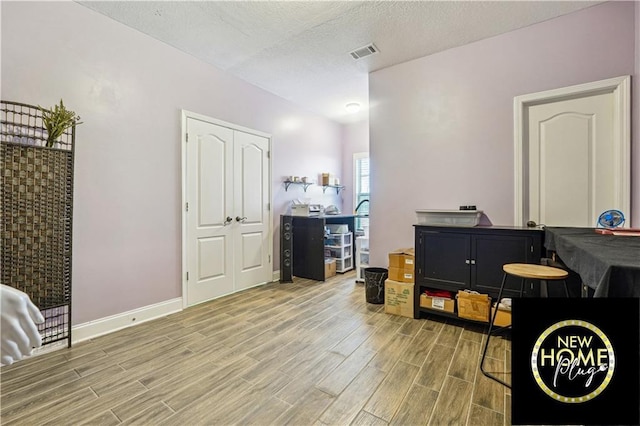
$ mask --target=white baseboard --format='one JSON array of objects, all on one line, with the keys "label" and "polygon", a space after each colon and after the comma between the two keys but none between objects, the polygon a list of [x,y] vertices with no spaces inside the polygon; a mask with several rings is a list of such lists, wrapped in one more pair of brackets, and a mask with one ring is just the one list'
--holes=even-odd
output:
[{"label": "white baseboard", "polygon": [[273,271],[272,278],[272,282],[276,282],[280,280],[280,270],[276,270],[278,271]]},{"label": "white baseboard", "polygon": [[139,308],[126,312],[103,318],[78,325],[72,327],[72,344],[78,343],[93,338],[155,319],[183,310],[182,297]]}]

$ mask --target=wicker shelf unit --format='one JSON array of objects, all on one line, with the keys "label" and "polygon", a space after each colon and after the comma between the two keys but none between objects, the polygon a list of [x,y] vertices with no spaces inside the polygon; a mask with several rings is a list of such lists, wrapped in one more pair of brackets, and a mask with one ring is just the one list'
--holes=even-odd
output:
[{"label": "wicker shelf unit", "polygon": [[46,131],[43,126],[41,112],[37,106],[7,101],[0,101],[0,152],[1,174],[0,179],[1,195],[0,212],[2,219],[0,238],[2,245],[0,275],[2,283],[26,292],[45,317],[45,322],[39,326],[44,345],[66,340],[71,347],[72,231],[75,126],[68,129],[53,148],[46,148]]}]

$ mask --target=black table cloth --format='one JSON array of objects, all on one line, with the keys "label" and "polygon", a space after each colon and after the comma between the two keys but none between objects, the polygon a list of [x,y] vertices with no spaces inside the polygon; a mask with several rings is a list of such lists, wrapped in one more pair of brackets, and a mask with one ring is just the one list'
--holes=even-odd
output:
[{"label": "black table cloth", "polygon": [[574,228],[546,227],[545,232],[545,246],[547,250],[554,251],[565,265],[580,275],[583,283],[594,290],[594,297],[640,297],[640,236],[630,236],[603,235],[595,232],[594,228]]}]

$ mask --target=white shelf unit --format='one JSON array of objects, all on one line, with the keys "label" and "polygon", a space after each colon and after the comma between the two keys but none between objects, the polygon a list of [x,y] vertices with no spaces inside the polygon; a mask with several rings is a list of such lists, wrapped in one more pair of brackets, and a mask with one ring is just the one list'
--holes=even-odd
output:
[{"label": "white shelf unit", "polygon": [[350,231],[349,233],[332,234],[328,234],[325,239],[325,252],[329,252],[329,257],[336,258],[336,272],[343,273],[353,269],[353,235]]},{"label": "white shelf unit", "polygon": [[364,282],[364,269],[369,266],[369,239],[366,237],[358,237],[355,242],[356,248],[356,282]]}]

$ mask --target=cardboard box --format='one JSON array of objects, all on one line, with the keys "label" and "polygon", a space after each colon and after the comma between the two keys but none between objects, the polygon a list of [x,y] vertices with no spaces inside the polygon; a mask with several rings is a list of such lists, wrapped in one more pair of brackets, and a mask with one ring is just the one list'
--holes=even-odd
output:
[{"label": "cardboard box", "polygon": [[421,293],[420,298],[420,306],[424,308],[453,313],[454,313],[455,309],[455,300],[451,299],[436,297],[431,297]]},{"label": "cardboard box", "polygon": [[[496,317],[494,322],[494,326],[503,327],[512,325],[511,324],[511,311],[510,311],[499,309]],[[495,305],[492,309],[491,315],[494,316],[493,315],[495,311]]]},{"label": "cardboard box", "polygon": [[474,294],[460,290],[457,295],[458,315],[461,318],[484,322],[489,322],[489,316],[491,305],[491,298],[486,294]]},{"label": "cardboard box", "polygon": [[414,318],[414,284],[403,283],[388,279],[385,282],[385,300],[384,304],[385,308],[385,313],[407,317]]},{"label": "cardboard box", "polygon": [[414,283],[414,271],[408,271],[402,268],[390,267],[388,274],[389,279],[400,282],[409,283]]},{"label": "cardboard box", "polygon": [[389,260],[389,267],[402,268],[407,268],[414,271],[415,257],[415,250],[412,248],[403,248],[392,251],[388,254]]},{"label": "cardboard box", "polygon": [[336,260],[332,258],[329,258],[325,259],[325,279],[328,278],[332,277],[336,275]]}]

